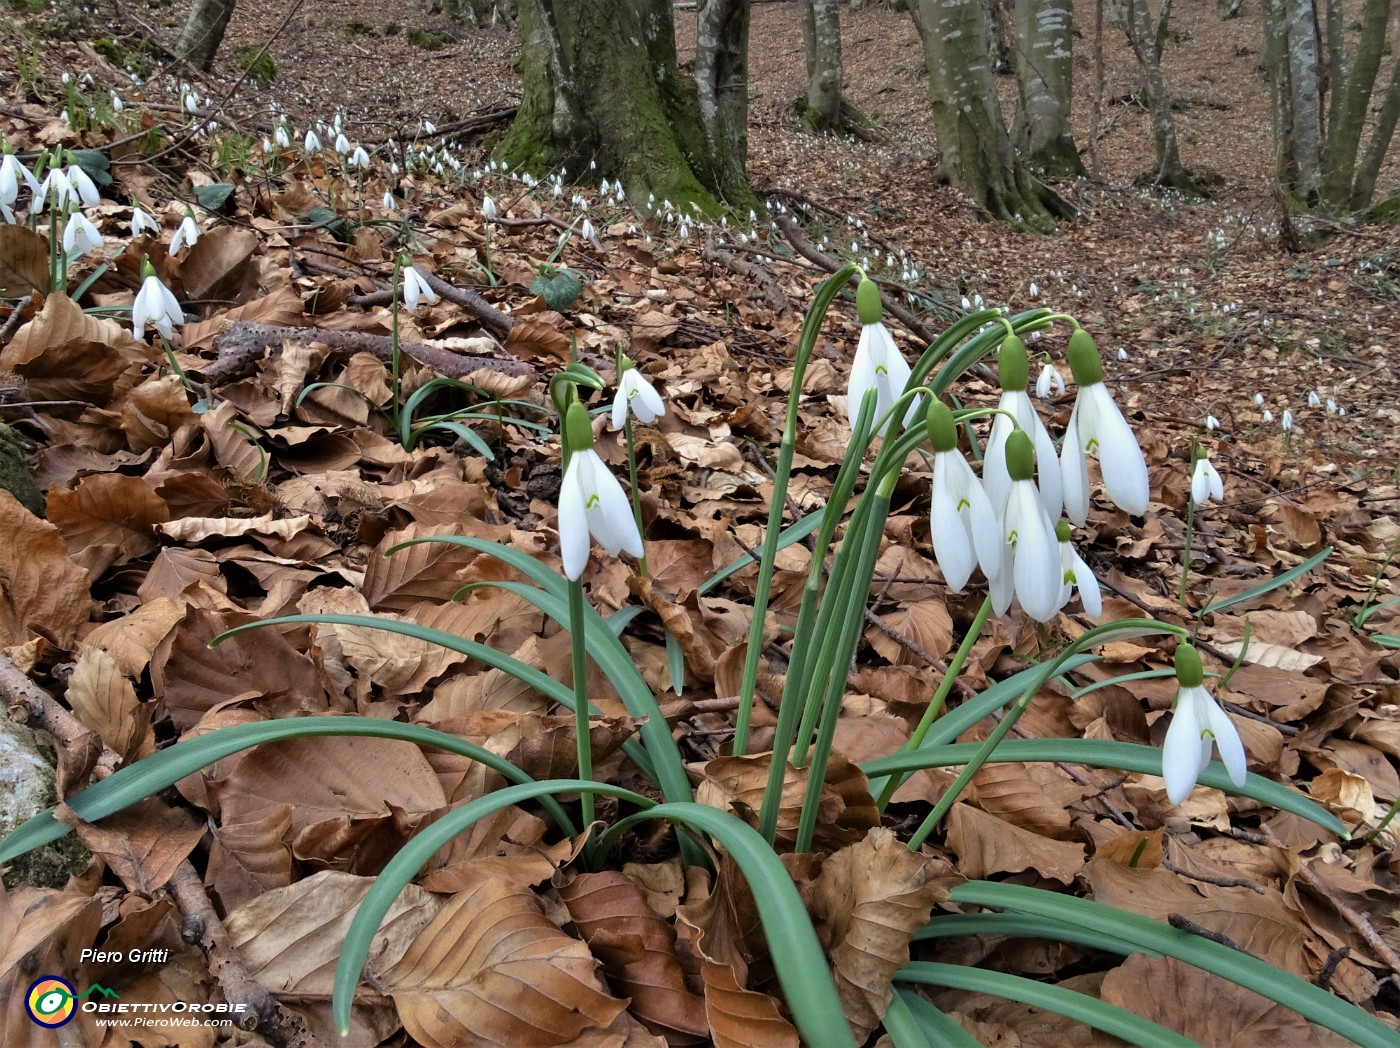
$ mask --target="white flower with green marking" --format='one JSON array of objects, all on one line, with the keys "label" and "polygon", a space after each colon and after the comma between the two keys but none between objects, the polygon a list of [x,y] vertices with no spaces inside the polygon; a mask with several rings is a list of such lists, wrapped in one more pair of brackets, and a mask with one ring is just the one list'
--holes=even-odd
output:
[{"label": "white flower with green marking", "polygon": [[1199,655],[1193,645],[1183,643],[1177,648],[1176,669],[1180,686],[1163,747],[1163,775],[1169,800],[1174,804],[1181,804],[1192,792],[1202,771],[1209,765],[1213,748],[1217,749],[1231,781],[1237,786],[1243,786],[1247,775],[1246,756],[1237,728],[1203,686],[1204,676]]}]

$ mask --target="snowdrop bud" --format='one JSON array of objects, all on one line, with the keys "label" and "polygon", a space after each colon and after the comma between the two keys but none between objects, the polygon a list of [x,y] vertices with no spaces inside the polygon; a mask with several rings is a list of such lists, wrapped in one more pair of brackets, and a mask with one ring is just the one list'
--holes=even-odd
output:
[{"label": "snowdrop bud", "polygon": [[482,212],[484,217],[488,222],[496,220],[498,214],[496,205],[491,196],[487,195],[483,197],[482,206]]},{"label": "snowdrop bud", "polygon": [[1325,399],[1325,408],[1328,414],[1338,414],[1338,406],[1336,402],[1333,398],[1329,397]]},{"label": "snowdrop bud", "polygon": [[1028,292],[1028,296],[1033,299],[1038,298],[1039,296],[1039,288],[1036,282],[1032,281],[1029,285]]},{"label": "snowdrop bud", "polygon": [[1252,401],[1256,407],[1262,406],[1265,402],[1265,399],[1262,393],[1256,392],[1253,396]]},{"label": "snowdrop bud", "polygon": [[1307,398],[1307,403],[1308,407],[1313,408],[1321,406],[1322,401],[1316,391],[1309,391]]},{"label": "snowdrop bud", "polygon": [[398,206],[395,198],[391,192],[385,191],[382,201],[382,205],[385,210],[395,210]]},{"label": "snowdrop bud", "polygon": [[1285,409],[1282,416],[1281,424],[1284,432],[1289,432],[1293,430],[1294,426],[1291,410]]},{"label": "snowdrop bud", "polygon": [[1266,424],[1274,422],[1274,416],[1271,410],[1265,409],[1262,413],[1262,421]]},{"label": "snowdrop bud", "polygon": [[580,229],[581,235],[586,239],[592,241],[595,237],[595,231],[591,221],[585,218],[582,223]]},{"label": "snowdrop bud", "polygon": [[1129,358],[1126,348],[1120,347],[1117,351],[1117,357],[1119,361],[1127,361]]}]

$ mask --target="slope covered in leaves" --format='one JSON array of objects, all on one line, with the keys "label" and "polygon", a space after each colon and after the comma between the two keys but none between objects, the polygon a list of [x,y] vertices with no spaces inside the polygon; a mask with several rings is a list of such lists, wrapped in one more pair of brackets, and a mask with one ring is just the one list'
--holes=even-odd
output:
[{"label": "slope covered in leaves", "polygon": [[[1194,628],[1214,671],[1244,660],[1223,691],[1257,773],[1295,785],[1362,833],[1346,843],[1297,818],[1205,787],[1174,808],[1156,777],[1051,763],[986,765],[920,854],[901,843],[952,779],[952,771],[917,774],[881,820],[857,766],[906,742],[983,596],[948,594],[930,551],[927,466],[911,459],[885,533],[860,652],[848,681],[815,857],[788,861],[822,935],[855,1034],[875,1036],[911,935],[962,881],[989,878],[1077,893],[1220,939],[1390,1018],[1397,1012],[1394,829],[1363,840],[1400,794],[1396,656],[1368,635],[1400,632],[1389,609],[1356,627],[1355,612],[1392,594],[1395,544],[1394,236],[1365,230],[1294,257],[1247,221],[1227,251],[1210,254],[1204,234],[1221,213],[1100,186],[1077,187],[1091,218],[1049,242],[1009,236],[869,154],[851,191],[858,148],[832,145],[799,186],[778,151],[753,158],[775,213],[711,228],[584,185],[534,191],[463,151],[464,177],[391,171],[403,144],[384,142],[362,181],[331,151],[274,150],[228,167],[198,138],[153,161],[109,130],[74,131],[37,92],[0,119],[15,145],[107,149],[115,181],[96,210],[108,266],[78,302],[46,290],[48,250],[39,234],[3,227],[9,299],[0,322],[7,419],[29,444],[46,508],[39,516],[2,492],[0,674],[11,708],[56,732],[61,797],[121,764],[218,726],[347,713],[434,727],[486,747],[540,779],[574,774],[573,723],[545,696],[481,662],[408,637],[346,625],[289,625],[207,645],[222,630],[274,615],[380,613],[472,638],[569,682],[569,636],[510,590],[477,585],[516,578],[501,562],[458,546],[394,544],[443,533],[490,539],[557,567],[558,448],[544,384],[574,354],[608,376],[619,345],[667,395],[670,413],[638,434],[650,579],[618,560],[594,562],[587,591],[603,614],[640,604],[625,641],[681,743],[702,802],[751,813],[767,776],[763,757],[727,757],[756,572],[706,582],[760,542],[800,317],[825,269],[855,249],[932,333],[963,311],[962,297],[1049,302],[1076,314],[1108,350],[1110,379],[1150,460],[1153,505],[1140,520],[1099,504],[1079,544],[1109,591],[1104,618],[1150,615]],[[123,1001],[245,1000],[268,1012],[260,1035],[277,1043],[332,1043],[330,980],[351,913],[391,854],[445,812],[504,784],[484,766],[397,740],[324,738],[270,745],[226,758],[156,799],[76,833],[92,857],[46,887],[15,887],[0,900],[0,977],[22,992],[29,973],[64,969],[79,983],[119,984]],[[355,1044],[795,1044],[750,892],[726,858],[713,875],[681,866],[670,834],[632,833],[603,869],[592,870],[534,809],[508,808],[433,857],[381,927],[352,1017]],[[1115,1001],[1207,1045],[1336,1044],[1288,1010],[1166,958],[1119,958],[1043,940],[981,936],[915,942],[912,957],[1027,974]],[[1170,652],[1147,639],[1121,642],[1037,696],[1017,734],[1161,744],[1175,687],[1170,679],[1111,680],[1170,666]],[[434,429],[406,442],[388,425],[390,280],[401,251],[435,276],[439,302],[399,316],[406,393],[445,373],[520,404],[462,434]],[[823,506],[849,438],[843,400],[858,324],[850,303],[837,303],[804,384],[789,521]],[[1109,1044],[1090,1028],[971,989],[931,994],[984,1044]],[[953,706],[1086,629],[1073,612],[1042,627],[1017,614],[990,624],[973,648]],[[146,254],[192,316],[169,360],[123,324]],[[592,665],[594,774],[646,790],[623,745],[639,726]],[[1187,606],[1178,602],[1191,440],[1206,442],[1226,478],[1226,501],[1200,512]],[[781,554],[760,694],[777,696],[808,552],[799,542]],[[164,246],[200,186],[231,184],[194,247],[172,259]],[[559,264],[581,277],[580,297],[551,304],[530,288],[571,227]],[[1228,601],[1331,547],[1320,566],[1261,598]],[[4,1014],[4,1044],[47,1043],[16,1003]],[[163,220],[160,237],[127,236],[130,194]],[[77,1020],[91,1043],[149,1043],[130,1028],[98,1031],[86,1013]],[[169,950],[162,961],[80,961],[81,951]],[[684,689],[670,678],[662,624],[685,651]],[[958,387],[964,404],[994,404],[995,386],[978,377]],[[772,701],[756,710],[752,753],[772,737]],[[599,451],[625,472],[619,437],[598,425]],[[423,405],[424,418],[472,399],[449,390]],[[1060,395],[1042,406],[1058,434],[1073,400]],[[170,1043],[210,1044],[243,1036],[197,1029]],[[793,839],[797,796],[780,811],[779,840]],[[480,212],[488,193],[501,216],[489,229]],[[1306,403],[1313,388],[1349,414]],[[1032,343],[1063,360],[1062,338]]]}]

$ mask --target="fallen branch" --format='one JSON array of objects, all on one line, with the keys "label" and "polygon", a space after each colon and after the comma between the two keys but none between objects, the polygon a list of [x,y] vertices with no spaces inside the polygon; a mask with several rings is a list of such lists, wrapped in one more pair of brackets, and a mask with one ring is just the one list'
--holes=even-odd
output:
[{"label": "fallen branch", "polygon": [[[366,351],[386,362],[392,361],[392,337],[327,329],[284,326],[237,321],[215,339],[217,359],[198,370],[210,385],[219,385],[247,376],[270,349],[280,348],[284,341],[321,343],[347,355]],[[441,346],[428,343],[400,340],[401,352],[446,377],[463,379],[485,370],[532,383],[536,372],[530,365],[521,361],[462,355]]]},{"label": "fallen branch", "polygon": [[[168,886],[184,918],[182,935],[188,941],[199,945],[224,998],[230,1004],[247,1006],[243,1014],[256,1022],[255,1028],[271,1043],[283,1048],[321,1048],[321,1044],[299,1015],[283,1007],[278,1000],[249,974],[210,901],[197,871],[187,860],[178,866]],[[51,734],[61,746],[87,746],[96,736],[50,695],[36,684],[7,656],[0,654],[0,694],[5,700],[9,716],[20,723],[28,723]],[[122,758],[99,742],[95,746],[100,750],[90,772],[93,778],[101,779],[115,771]]]},{"label": "fallen branch", "polygon": [[701,256],[707,261],[719,263],[738,275],[745,277],[761,286],[766,300],[777,314],[786,314],[790,308],[784,295],[772,273],[766,268],[739,258],[732,253],[718,246],[713,237],[708,237]]}]

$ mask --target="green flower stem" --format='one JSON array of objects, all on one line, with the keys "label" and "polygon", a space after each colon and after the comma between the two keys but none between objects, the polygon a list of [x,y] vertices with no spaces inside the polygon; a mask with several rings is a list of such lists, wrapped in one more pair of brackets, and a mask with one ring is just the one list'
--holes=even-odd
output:
[{"label": "green flower stem", "polygon": [[[849,455],[843,460],[821,519],[796,623],[792,656],[776,725],[767,785],[760,811],[759,830],[770,845],[774,843],[781,791],[790,752],[797,735],[798,720],[804,709],[802,700],[813,663],[811,640],[814,636],[826,556],[844,508],[850,499],[860,471],[861,457]],[[872,388],[864,397],[854,424],[851,447],[864,447],[870,437],[877,395]]]},{"label": "green flower stem", "polygon": [[[810,851],[820,805],[826,770],[839,720],[849,664],[861,632],[869,587],[883,534],[883,523],[888,513],[897,473],[887,475],[875,493],[868,527],[862,532],[850,577],[854,581],[864,581],[863,586],[850,592],[849,599],[840,602],[842,615],[836,644],[832,645],[841,661],[836,664],[827,678],[816,742],[812,749],[795,846],[798,854]],[[812,702],[808,708],[815,709],[818,705]]]},{"label": "green flower stem", "polygon": [[389,411],[391,429],[400,436],[401,443],[405,442],[401,409],[401,359],[399,325],[400,293],[403,266],[401,258],[396,260],[391,285],[391,400]]},{"label": "green flower stem", "polygon": [[1194,533],[1195,504],[1194,499],[1188,497],[1181,576],[1178,595],[1179,603],[1186,607]]},{"label": "green flower stem", "polygon": [[[929,729],[941,711],[976,641],[979,637],[992,610],[991,596],[987,596],[984,600],[967,631],[936,692],[903,750],[914,751],[920,747]],[[898,776],[890,776],[880,790],[876,806],[883,812],[904,779]]]},{"label": "green flower stem", "polygon": [[[643,524],[639,488],[638,471],[635,452],[633,418],[629,410],[624,425],[624,436],[628,467],[630,500],[634,518],[639,534],[643,534]],[[638,571],[641,577],[650,578],[645,552],[638,562]]]},{"label": "green flower stem", "polygon": [[[589,725],[585,651],[585,613],[582,580],[571,580],[568,585],[569,621],[572,661],[572,680],[575,697],[575,717],[579,780],[593,779]],[[595,818],[594,794],[586,792],[581,795],[582,821],[585,831]]]},{"label": "green flower stem", "polygon": [[1031,703],[1042,687],[1061,672],[1061,667],[1081,651],[1114,638],[1169,633],[1183,640],[1187,634],[1184,628],[1148,619],[1125,619],[1095,627],[1079,637],[1039,671],[1015,703],[1009,707],[1002,719],[941,797],[909,842],[909,850],[917,852],[971,780]]},{"label": "green flower stem", "polygon": [[832,300],[858,271],[858,267],[848,264],[840,269],[818,289],[804,322],[795,359],[782,439],[774,475],[774,485],[755,594],[736,718],[733,752],[737,757],[746,753],[768,602],[775,564],[798,425],[798,409],[805,370],[813,353],[824,316]]}]

